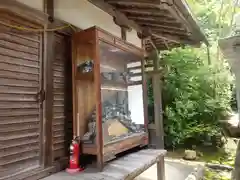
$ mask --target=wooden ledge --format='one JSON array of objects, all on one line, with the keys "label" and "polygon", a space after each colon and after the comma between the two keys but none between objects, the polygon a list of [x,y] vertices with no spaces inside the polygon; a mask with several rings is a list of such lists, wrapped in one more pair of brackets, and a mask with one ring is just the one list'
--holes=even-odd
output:
[{"label": "wooden ledge", "polygon": [[153,165],[157,163],[158,165],[158,180],[163,180],[164,178],[164,157],[167,151],[163,150],[149,149],[144,149],[119,158],[115,160],[108,163],[107,164],[104,168],[102,172],[98,172],[94,169],[89,168],[87,169],[83,172],[72,175],[69,175],[69,174],[65,172],[61,172],[51,176],[43,180],[51,180],[55,178],[56,179],[69,180],[81,179],[86,180],[103,180],[101,179],[108,180],[131,180],[138,176]]}]

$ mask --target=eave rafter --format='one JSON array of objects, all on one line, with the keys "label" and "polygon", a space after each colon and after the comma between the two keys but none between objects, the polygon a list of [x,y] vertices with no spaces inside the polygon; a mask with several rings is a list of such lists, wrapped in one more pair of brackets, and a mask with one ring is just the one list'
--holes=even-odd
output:
[{"label": "eave rafter", "polygon": [[147,27],[155,29],[153,28],[162,28],[167,31],[169,30],[169,31],[173,30],[171,31],[178,31],[180,33],[186,34],[186,33],[185,29],[181,27],[171,26],[166,25],[158,23],[151,23],[144,21],[136,21],[137,23],[143,27]]},{"label": "eave rafter", "polygon": [[146,0],[120,0],[122,1],[116,0],[106,0],[106,2],[108,2],[110,4],[116,4],[131,5],[136,5],[140,6],[143,5],[147,6],[145,5],[154,6],[158,6],[160,2],[160,0],[150,0],[152,1]]},{"label": "eave rafter", "polygon": [[96,6],[103,10],[112,16],[117,19],[117,21],[123,25],[127,26],[127,27],[135,29],[137,32],[141,32],[142,31],[140,26],[137,24],[132,20],[128,19],[126,15],[117,10],[111,5],[105,2],[103,1],[105,0],[87,0]]},{"label": "eave rafter", "polygon": [[169,12],[165,10],[161,10],[161,11],[157,8],[129,8],[116,6],[119,11],[127,14],[144,15],[151,15],[164,18],[168,18],[174,20]]},{"label": "eave rafter", "polygon": [[137,14],[139,15],[128,15],[128,18],[135,21],[135,20],[144,21],[156,23],[157,22],[161,22],[161,24],[164,24],[172,26],[181,26],[183,25],[175,20],[176,19],[171,18],[167,18],[164,16],[156,16],[148,15],[150,16],[141,15]]},{"label": "eave rafter", "polygon": [[[200,43],[193,36],[191,26],[183,16],[183,15],[175,5],[172,0],[87,0],[95,5],[109,14],[114,17],[115,22],[122,27],[126,27],[129,29],[135,29],[144,38],[148,37],[148,42],[152,48],[160,48],[168,46],[166,43],[172,43],[178,46],[181,44],[187,44],[194,45]],[[159,41],[159,39],[163,41]]]}]

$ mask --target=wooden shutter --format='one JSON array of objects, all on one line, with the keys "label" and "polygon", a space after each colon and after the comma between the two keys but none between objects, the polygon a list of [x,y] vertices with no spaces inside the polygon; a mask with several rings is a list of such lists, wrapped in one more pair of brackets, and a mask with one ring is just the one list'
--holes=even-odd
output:
[{"label": "wooden shutter", "polygon": [[[36,168],[40,166],[41,142],[41,128],[42,124],[41,117],[41,110],[40,105],[36,100],[36,94],[41,90],[41,64],[42,60],[41,56],[42,42],[42,33],[32,33],[15,29],[0,25],[0,177],[4,177],[28,170]],[[30,28],[42,28],[42,27],[20,18],[12,14],[0,12],[0,21],[16,26],[22,26]]]},{"label": "wooden shutter", "polygon": [[68,152],[69,144],[72,138],[72,92],[71,87],[72,89],[71,70],[71,47],[70,49],[71,44],[70,37],[59,33],[55,33],[55,59],[53,63],[53,86],[54,90],[53,117],[53,156],[55,161],[64,157],[68,157]]}]

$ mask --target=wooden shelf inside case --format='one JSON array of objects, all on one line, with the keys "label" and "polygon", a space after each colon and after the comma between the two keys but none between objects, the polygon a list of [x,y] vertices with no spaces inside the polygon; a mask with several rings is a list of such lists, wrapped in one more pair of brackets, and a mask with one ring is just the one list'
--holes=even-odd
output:
[{"label": "wooden shelf inside case", "polygon": [[101,89],[104,90],[104,89],[106,90],[110,90],[123,91],[127,91],[127,89],[128,85],[126,83],[122,82],[118,82],[111,80],[104,80],[101,85]]}]

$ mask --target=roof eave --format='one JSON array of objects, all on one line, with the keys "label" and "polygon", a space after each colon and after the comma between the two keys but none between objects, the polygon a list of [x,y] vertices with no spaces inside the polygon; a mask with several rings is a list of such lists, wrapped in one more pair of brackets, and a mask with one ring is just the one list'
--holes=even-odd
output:
[{"label": "roof eave", "polygon": [[[208,46],[208,42],[205,36],[202,32],[194,19],[190,10],[188,6],[185,1],[173,1],[165,0],[165,2],[158,0],[150,1],[152,0],[130,0],[132,1],[124,0],[87,0],[89,1],[101,9],[109,14],[114,17],[114,22],[120,26],[131,29],[132,28],[136,30],[142,37],[151,37],[157,48],[160,50],[167,47],[176,47],[184,45],[189,45],[199,47],[203,41]],[[151,44],[148,44],[149,51],[150,50],[155,47],[151,46]]]}]

